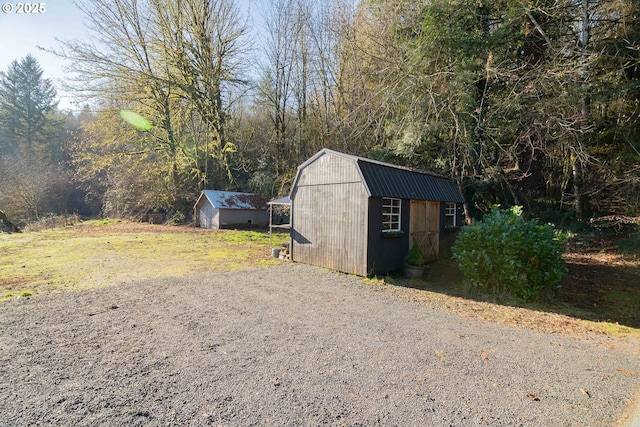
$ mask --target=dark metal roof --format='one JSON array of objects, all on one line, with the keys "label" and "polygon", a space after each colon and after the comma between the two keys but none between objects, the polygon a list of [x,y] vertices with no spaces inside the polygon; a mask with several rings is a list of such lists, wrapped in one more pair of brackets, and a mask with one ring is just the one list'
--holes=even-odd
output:
[{"label": "dark metal roof", "polygon": [[437,174],[409,168],[353,155],[347,154],[324,148],[308,159],[298,167],[298,171],[292,187],[292,193],[302,170],[322,156],[327,154],[339,156],[349,159],[354,162],[360,173],[370,196],[379,197],[388,197],[419,200],[464,203],[464,199],[456,187],[453,181],[443,176]]},{"label": "dark metal roof", "polygon": [[358,157],[357,163],[371,195],[379,197],[391,197],[409,199],[464,203],[464,199],[452,181],[446,178],[422,171],[414,170]]}]

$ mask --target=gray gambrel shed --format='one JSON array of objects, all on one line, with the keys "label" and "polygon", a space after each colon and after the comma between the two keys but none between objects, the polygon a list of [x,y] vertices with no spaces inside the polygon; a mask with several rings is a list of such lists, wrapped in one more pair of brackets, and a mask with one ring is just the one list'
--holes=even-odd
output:
[{"label": "gray gambrel shed", "polygon": [[291,260],[364,276],[401,269],[404,257],[414,242],[418,243],[426,259],[433,260],[438,258],[447,240],[445,233],[462,223],[461,205],[465,201],[452,181],[438,175],[346,154],[327,149],[323,149],[299,166],[291,191]]}]

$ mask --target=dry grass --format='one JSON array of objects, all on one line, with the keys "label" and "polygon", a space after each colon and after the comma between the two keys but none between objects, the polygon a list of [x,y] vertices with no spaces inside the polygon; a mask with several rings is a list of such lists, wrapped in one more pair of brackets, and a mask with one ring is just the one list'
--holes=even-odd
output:
[{"label": "dry grass", "polygon": [[268,232],[222,230],[218,231],[204,230],[181,226],[167,226],[121,222],[90,221],[76,226],[20,234],[0,235],[0,251],[3,255],[0,265],[0,298],[16,295],[26,290],[38,295],[76,289],[101,287],[132,281],[165,277],[178,277],[197,272],[220,272],[271,264],[278,262],[270,257]]},{"label": "dry grass", "polygon": [[507,296],[478,295],[471,298],[464,290],[463,277],[453,260],[440,261],[432,265],[426,280],[410,280],[398,277],[388,277],[375,281],[379,289],[403,299],[439,308],[464,316],[545,333],[576,335],[597,335],[615,337],[629,337],[636,340],[640,338],[640,264],[636,257],[617,253],[592,252],[588,253],[570,253],[565,257],[569,271],[557,295],[547,300],[525,303]]}]

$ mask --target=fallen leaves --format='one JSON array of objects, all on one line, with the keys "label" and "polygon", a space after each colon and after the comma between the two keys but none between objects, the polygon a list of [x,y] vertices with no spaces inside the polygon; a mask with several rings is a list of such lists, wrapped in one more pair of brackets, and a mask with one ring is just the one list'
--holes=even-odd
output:
[{"label": "fallen leaves", "polygon": [[626,376],[635,376],[636,374],[634,372],[625,370],[620,368],[616,368],[616,370],[620,372]]}]

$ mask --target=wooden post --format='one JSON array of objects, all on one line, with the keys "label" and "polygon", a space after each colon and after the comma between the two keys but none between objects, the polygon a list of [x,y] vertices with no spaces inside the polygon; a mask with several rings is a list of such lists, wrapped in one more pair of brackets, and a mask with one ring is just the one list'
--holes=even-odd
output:
[{"label": "wooden post", "polygon": [[272,222],[273,212],[272,213],[273,208],[273,204],[270,203],[269,206],[269,232],[270,242],[270,246],[269,250],[271,250],[273,247],[272,226]]}]

